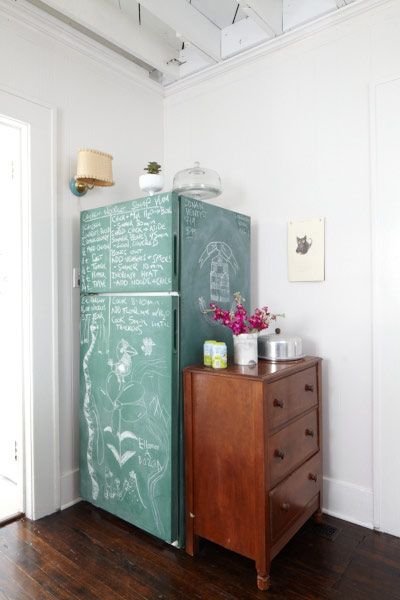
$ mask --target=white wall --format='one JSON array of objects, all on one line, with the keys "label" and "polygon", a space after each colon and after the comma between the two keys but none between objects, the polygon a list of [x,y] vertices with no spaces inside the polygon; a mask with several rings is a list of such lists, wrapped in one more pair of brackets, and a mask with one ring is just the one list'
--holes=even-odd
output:
[{"label": "white wall", "polygon": [[[173,86],[167,94],[165,109],[165,157],[170,183],[174,173],[198,160],[221,173],[225,192],[216,203],[248,213],[253,219],[253,304],[268,304],[274,311],[287,313],[283,330],[303,336],[307,351],[324,357],[324,440],[325,508],[332,513],[371,526],[373,522],[372,357],[372,312],[369,85],[375,82],[400,73],[400,1],[394,0],[379,8],[337,24],[269,54],[248,59],[246,63],[223,71],[218,67],[188,85],[184,82]],[[321,283],[289,283],[287,277],[286,227],[289,220],[326,216],[326,280]]]},{"label": "white wall", "polygon": [[[0,0],[0,86],[37,98],[58,108],[59,293],[60,297],[60,382],[62,505],[78,497],[79,292],[71,287],[71,266],[79,264],[79,210],[139,196],[137,178],[148,159],[163,161],[163,117],[165,125],[165,152],[169,188],[175,172],[197,160],[221,172],[225,191],[217,203],[251,214],[253,221],[253,304],[268,302],[275,311],[286,311],[285,330],[303,335],[307,351],[324,356],[325,504],[328,510],[352,521],[372,524],[372,314],[369,84],[400,75],[400,0],[389,0],[384,6],[329,28],[272,53],[260,56],[250,53],[247,63],[211,77],[175,85],[167,94],[164,116],[161,90],[137,68],[96,49],[95,43],[82,44],[54,28],[56,39],[31,27],[28,13],[26,26],[13,20],[14,3]],[[288,282],[286,268],[286,226],[289,219],[326,216],[326,282],[313,284]],[[114,153],[115,188],[93,191],[80,200],[70,194],[67,181],[74,171],[77,149],[85,145]]]},{"label": "white wall", "polygon": [[[79,496],[78,475],[79,454],[78,441],[79,369],[79,289],[72,289],[72,266],[79,266],[79,213],[81,209],[141,196],[137,183],[138,177],[148,160],[163,160],[163,104],[161,88],[151,82],[141,69],[119,58],[110,59],[107,51],[98,51],[92,41],[87,46],[74,41],[55,25],[52,29],[60,42],[45,33],[36,32],[37,24],[33,27],[20,24],[20,17],[31,23],[30,12],[18,14],[18,22],[13,17],[15,10],[10,3],[0,0],[0,89],[9,88],[23,95],[40,99],[58,109],[58,179],[59,275],[60,328],[59,332],[61,467],[61,504],[65,505]],[[114,154],[114,175],[116,184],[113,188],[95,189],[79,200],[68,191],[68,180],[74,173],[77,150],[81,147],[91,147]]]}]

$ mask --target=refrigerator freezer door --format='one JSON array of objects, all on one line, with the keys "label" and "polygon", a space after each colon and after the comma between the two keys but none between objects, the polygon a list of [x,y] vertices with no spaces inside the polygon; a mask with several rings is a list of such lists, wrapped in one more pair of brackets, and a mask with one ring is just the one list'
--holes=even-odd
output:
[{"label": "refrigerator freezer door", "polygon": [[178,298],[170,296],[137,296],[90,295],[81,297],[81,415],[80,422],[81,444],[81,495],[84,499],[169,542],[173,542],[177,536],[178,451],[177,331]]},{"label": "refrigerator freezer door", "polygon": [[232,334],[229,329],[215,322],[211,313],[206,312],[211,302],[229,310],[233,305],[233,294],[240,291],[248,307],[250,303],[250,217],[203,202],[181,197],[180,201],[181,241],[181,342],[180,350],[181,367],[202,362],[203,343],[207,338],[227,342],[228,354],[233,354]]},{"label": "refrigerator freezer door", "polygon": [[167,193],[81,212],[81,293],[124,292],[155,292],[176,291],[178,282],[178,200],[175,194]]}]

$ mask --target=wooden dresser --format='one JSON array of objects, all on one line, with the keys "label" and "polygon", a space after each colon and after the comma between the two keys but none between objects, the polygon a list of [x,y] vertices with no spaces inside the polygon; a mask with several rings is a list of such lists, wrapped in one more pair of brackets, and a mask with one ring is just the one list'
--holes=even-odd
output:
[{"label": "wooden dresser", "polygon": [[321,358],[308,357],[297,362],[273,363],[261,360],[256,367],[231,366],[221,371],[202,366],[186,368],[184,374],[184,396],[186,499],[186,550],[191,556],[196,553],[198,538],[205,538],[256,561],[258,588],[264,590],[269,588],[270,562],[311,515],[321,519],[322,483]]}]

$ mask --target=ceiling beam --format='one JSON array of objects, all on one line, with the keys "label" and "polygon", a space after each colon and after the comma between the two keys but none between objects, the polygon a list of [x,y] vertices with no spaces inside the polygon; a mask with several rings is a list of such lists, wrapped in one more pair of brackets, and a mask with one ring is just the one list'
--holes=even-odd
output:
[{"label": "ceiling beam", "polygon": [[218,27],[205,17],[186,0],[140,0],[140,4],[146,9],[178,33],[184,40],[189,42],[198,48],[203,52],[218,62],[221,60],[221,31]]},{"label": "ceiling beam", "polygon": [[270,37],[274,37],[282,33],[283,15],[283,0],[238,0],[238,2],[245,13],[256,22],[259,26],[263,28]]},{"label": "ceiling beam", "polygon": [[121,50],[127,55],[137,58],[145,68],[155,69],[175,79],[179,79],[179,68],[177,64],[168,62],[174,59],[179,60],[179,53],[157,35],[141,26],[129,15],[121,11],[105,0],[27,0],[32,4],[36,5],[55,17],[88,34],[92,32],[98,38]]}]

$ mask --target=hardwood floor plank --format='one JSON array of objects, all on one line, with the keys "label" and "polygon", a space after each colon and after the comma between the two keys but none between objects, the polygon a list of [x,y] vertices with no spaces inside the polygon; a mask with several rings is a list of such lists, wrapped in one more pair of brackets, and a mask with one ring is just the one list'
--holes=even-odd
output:
[{"label": "hardwood floor plank", "polygon": [[81,508],[85,511],[84,515],[75,515],[71,518],[88,536],[91,542],[105,548],[110,543],[119,560],[128,560],[131,567],[146,578],[153,577],[153,585],[160,589],[165,588],[165,593],[170,593],[172,598],[178,598],[176,590],[180,589],[184,599],[208,600],[212,598],[219,600],[233,600],[237,597],[224,588],[217,588],[213,583],[203,579],[196,570],[193,570],[193,559],[175,548],[119,520],[113,521],[102,511],[95,511],[87,504]]},{"label": "hardwood floor plank", "polygon": [[0,529],[0,600],[266,600],[270,598],[274,600],[400,600],[400,539],[378,533],[329,517],[324,518],[328,523],[342,529],[333,542],[319,536],[311,522],[307,523],[272,563],[272,586],[268,593],[256,590],[254,562],[208,542],[203,542],[195,559],[177,549],[86,503],[81,503],[69,509],[35,522],[23,519]]},{"label": "hardwood floor plank", "polygon": [[125,560],[120,564],[116,559],[115,553],[112,548],[103,547],[99,549],[98,544],[91,544],[88,548],[88,537],[80,528],[68,526],[59,519],[56,527],[46,521],[28,524],[36,534],[87,572],[97,572],[100,580],[110,586],[125,600],[155,600],[159,598],[159,594],[151,589],[149,585],[143,585],[138,579],[135,572],[132,573]]},{"label": "hardwood floor plank", "polygon": [[97,578],[93,578],[90,574],[81,569],[32,533],[23,521],[19,521],[0,531],[0,546],[6,549],[15,562],[17,557],[19,561],[24,560],[24,566],[26,571],[32,578],[43,582],[43,574],[48,578],[47,582],[48,588],[58,598],[78,598],[83,597],[89,600],[96,600],[100,597],[104,597],[108,600],[121,600],[121,597],[114,593],[112,589],[99,583]]},{"label": "hardwood floor plank", "polygon": [[54,596],[39,583],[26,574],[23,568],[14,562],[0,550],[0,591],[2,595],[0,595],[1,600],[58,600],[58,596]]}]

